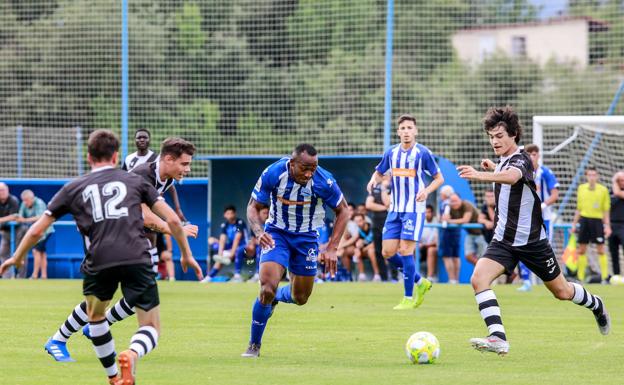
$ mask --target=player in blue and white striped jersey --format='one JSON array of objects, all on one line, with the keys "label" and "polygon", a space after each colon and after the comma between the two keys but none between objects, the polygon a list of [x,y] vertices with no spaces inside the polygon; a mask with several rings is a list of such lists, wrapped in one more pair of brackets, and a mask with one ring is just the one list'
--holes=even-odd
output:
[{"label": "player in blue and white striped jersey", "polygon": [[[397,132],[401,142],[387,150],[372,176],[367,188],[370,193],[374,186],[382,182],[383,175],[389,172],[391,177],[392,197],[388,214],[383,231],[382,255],[392,263],[403,267],[404,281],[404,299],[393,309],[400,310],[416,308],[422,303],[425,294],[431,287],[431,282],[417,274],[414,258],[415,247],[420,238],[424,224],[427,196],[443,184],[444,180],[431,152],[428,148],[416,142],[418,131],[415,118],[410,115],[402,115],[397,119],[398,127]],[[423,173],[430,175],[434,180],[426,187]],[[417,285],[417,298],[413,298],[414,281]]]},{"label": "player in blue and white striped jersey", "polygon": [[[250,343],[243,357],[258,357],[260,353],[261,339],[269,318],[278,302],[305,304],[311,294],[317,269],[317,258],[334,278],[337,266],[337,247],[349,218],[347,204],[341,191],[331,173],[319,166],[316,148],[308,144],[300,144],[295,149],[291,157],[281,159],[265,169],[254,188],[247,208],[248,224],[262,248],[260,263],[260,293],[253,306]],[[333,232],[326,249],[319,254],[318,229],[324,224],[325,206],[329,206],[334,211],[336,218]],[[291,283],[278,289],[278,285],[286,269],[289,270]],[[269,205],[269,217],[265,224],[260,218],[260,210]]]}]

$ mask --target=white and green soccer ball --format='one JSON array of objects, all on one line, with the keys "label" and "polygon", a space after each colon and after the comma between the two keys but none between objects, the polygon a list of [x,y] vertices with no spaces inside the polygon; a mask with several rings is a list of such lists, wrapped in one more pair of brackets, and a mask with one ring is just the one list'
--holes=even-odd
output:
[{"label": "white and green soccer ball", "polygon": [[413,364],[433,364],[440,354],[440,344],[436,337],[432,333],[421,331],[423,332],[418,332],[410,336],[405,345],[405,351],[407,356]]},{"label": "white and green soccer ball", "polygon": [[624,278],[620,275],[613,275],[610,279],[610,284],[615,285],[624,285]]}]

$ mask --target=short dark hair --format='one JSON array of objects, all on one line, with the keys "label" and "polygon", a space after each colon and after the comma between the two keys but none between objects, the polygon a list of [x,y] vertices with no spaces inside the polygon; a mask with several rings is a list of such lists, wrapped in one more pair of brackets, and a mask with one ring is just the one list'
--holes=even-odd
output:
[{"label": "short dark hair", "polygon": [[427,204],[426,207],[426,209],[428,209],[434,212],[435,213],[434,207],[430,204]]},{"label": "short dark hair", "polygon": [[99,129],[89,134],[88,145],[88,153],[91,157],[93,161],[107,161],[112,159],[113,154],[119,150],[120,142],[116,135],[112,131],[108,130]]},{"label": "short dark hair", "polygon": [[356,213],[355,215],[354,213],[353,219],[354,219],[359,216],[360,216],[364,219],[365,219],[365,215],[361,213]]},{"label": "short dark hair", "polygon": [[412,121],[416,126],[416,120],[414,116],[409,114],[401,114],[397,119],[397,126],[401,124],[403,122],[407,120]]},{"label": "short dark hair", "polygon": [[493,107],[489,108],[483,120],[484,130],[488,132],[500,126],[504,127],[510,137],[515,137],[515,142],[519,144],[522,134],[522,128],[518,116],[511,106],[508,105],[504,107]]},{"label": "short dark hair", "polygon": [[196,149],[193,144],[181,138],[175,137],[169,137],[162,142],[161,148],[160,152],[161,156],[170,155],[174,157],[174,158],[178,158],[184,154],[193,155]]},{"label": "short dark hair", "polygon": [[525,146],[525,151],[529,153],[540,152],[540,151],[539,147],[535,144],[529,144]]},{"label": "short dark hair", "polygon": [[356,208],[356,204],[352,202],[348,202],[348,206],[355,208]]},{"label": "short dark hair", "polygon": [[144,128],[140,128],[135,131],[135,138],[137,133],[138,134],[140,132],[145,132],[147,133],[149,138],[151,138],[151,133],[148,129]]},{"label": "short dark hair", "polygon": [[594,171],[598,173],[598,171],[596,167],[592,165],[590,165],[586,167],[585,170],[586,174],[589,171]]},{"label": "short dark hair", "polygon": [[228,205],[224,207],[224,213],[231,210],[231,211],[235,212],[237,211],[235,206],[233,205]]},{"label": "short dark hair", "polygon": [[317,155],[317,151],[313,145],[306,143],[302,143],[297,145],[293,151],[296,156],[300,155],[304,152],[311,156],[315,156]]}]

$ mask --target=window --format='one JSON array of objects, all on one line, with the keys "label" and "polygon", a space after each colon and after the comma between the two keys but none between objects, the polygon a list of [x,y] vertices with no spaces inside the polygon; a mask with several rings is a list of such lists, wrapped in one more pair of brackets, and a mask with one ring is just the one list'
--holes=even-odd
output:
[{"label": "window", "polygon": [[512,38],[511,51],[512,57],[526,57],[527,54],[526,49],[526,38],[523,36],[513,36]]}]

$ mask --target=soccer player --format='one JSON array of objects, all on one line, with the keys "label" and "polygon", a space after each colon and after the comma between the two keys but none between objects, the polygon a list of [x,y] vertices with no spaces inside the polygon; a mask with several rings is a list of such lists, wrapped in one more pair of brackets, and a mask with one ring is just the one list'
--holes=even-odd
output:
[{"label": "soccer player", "polygon": [[[141,177],[114,168],[118,159],[119,140],[112,132],[105,130],[96,130],[88,138],[88,159],[93,172],[67,183],[52,199],[45,214],[31,226],[12,257],[0,266],[0,273],[12,265],[21,265],[29,249],[33,247],[53,222],[68,213],[73,216],[85,241],[86,255],[81,267],[84,276],[83,289],[95,353],[104,368],[110,384],[121,385],[131,385],[135,383],[134,373],[137,361],[156,347],[160,330],[159,313],[159,295],[148,246],[143,231],[142,203],[165,219],[182,252],[181,263],[185,271],[190,265],[201,277],[201,270],[193,257],[179,219],[175,213],[162,199],[154,188]],[[120,283],[125,298],[136,306],[139,328],[132,338],[129,348],[118,355],[121,377],[115,362],[115,345],[104,312]]]},{"label": "soccer player", "polygon": [[[372,176],[367,188],[370,194],[374,185],[381,183],[385,173],[390,172],[392,187],[392,199],[385,225],[383,234],[382,255],[395,265],[403,267],[404,283],[404,297],[394,309],[399,310],[418,308],[424,299],[424,295],[431,287],[431,281],[421,277],[416,271],[414,255],[416,244],[420,239],[424,223],[427,196],[443,184],[444,180],[431,152],[428,148],[416,142],[418,131],[415,118],[410,115],[401,115],[397,120],[398,127],[397,132],[401,142],[387,150]],[[426,187],[423,177],[423,172],[433,177],[430,184]],[[414,285],[415,281],[417,285],[417,297],[414,298]]]},{"label": "soccer player", "polygon": [[[175,180],[181,180],[190,170],[190,166],[195,148],[192,144],[180,138],[169,138],[162,142],[161,151],[161,156],[156,162],[143,164],[133,169],[131,173],[139,175],[162,196],[168,188],[172,186]],[[88,339],[90,335],[90,329],[86,312],[86,302],[77,305],[57,331],[48,341],[44,348],[56,361],[69,362],[73,361],[66,347],[67,340],[77,331],[84,326],[83,333]],[[126,299],[122,298],[106,312],[106,318],[109,324],[120,321],[135,314],[134,304]],[[164,233],[170,233],[170,230],[165,222],[152,212],[147,206],[142,206],[145,228]],[[158,257],[156,249],[156,234],[148,229],[143,236],[147,238],[151,245],[150,252],[154,272],[157,273]],[[197,225],[188,224],[184,226],[185,235],[195,237],[197,234]]]},{"label": "soccer player", "polygon": [[[317,152],[312,145],[303,143],[296,146],[290,158],[284,158],[274,163],[265,169],[254,187],[247,209],[248,221],[262,248],[260,264],[260,292],[252,307],[251,338],[247,349],[241,356],[246,357],[259,357],[263,333],[276,305],[280,302],[304,305],[311,294],[317,269],[317,261],[325,264],[325,269],[334,278],[337,268],[337,247],[349,219],[347,205],[342,193],[331,173],[319,166]],[[325,206],[329,206],[334,212],[336,218],[332,235],[326,249],[319,254],[318,234],[317,229],[322,226],[325,215]],[[266,206],[270,206],[267,223],[262,223],[259,217],[259,211]],[[290,272],[290,283],[278,289],[278,285],[286,269]]]},{"label": "soccer player", "polygon": [[[552,209],[552,205],[557,201],[559,194],[558,188],[559,184],[553,172],[547,167],[543,165],[539,166],[539,147],[534,144],[525,145],[525,150],[531,158],[535,174],[536,189],[542,202],[541,207],[547,236],[550,242],[552,238],[552,224],[555,214]],[[530,291],[532,287],[531,274],[529,270],[523,263],[519,263],[520,275],[523,281],[523,285],[517,290],[525,292]]]},{"label": "soccer player", "polygon": [[122,170],[130,171],[141,164],[148,163],[152,163],[157,160],[159,155],[150,149],[151,134],[149,130],[145,129],[138,129],[135,133],[135,144],[137,151],[126,156],[125,160],[121,166]]},{"label": "soccer player", "polygon": [[509,353],[509,347],[502,321],[500,308],[491,286],[492,282],[503,273],[511,273],[520,260],[544,281],[545,286],[560,300],[569,300],[592,311],[601,334],[608,334],[610,329],[610,319],[602,299],[590,293],[580,284],[567,282],[560,270],[557,260],[547,238],[541,213],[541,202],[535,187],[533,167],[530,157],[518,144],[522,134],[522,128],[517,115],[511,107],[489,108],[484,119],[484,128],[488,135],[493,151],[501,158],[497,164],[488,159],[481,160],[481,166],[485,171],[476,171],[473,167],[465,165],[457,167],[461,178],[470,180],[493,183],[496,201],[496,226],[494,236],[483,256],[477,262],[471,281],[480,313],[487,327],[489,334],[486,338],[474,338],[470,340],[475,349],[503,354]]},{"label": "soccer player", "polygon": [[[596,251],[598,255],[601,276],[601,280],[605,283],[609,274],[608,271],[608,260],[605,251],[604,245],[605,239],[611,235],[610,218],[610,209],[611,199],[607,187],[598,183],[599,177],[598,171],[595,167],[591,166],[586,169],[585,173],[588,182],[580,185],[577,191],[577,206],[572,225],[572,231],[577,234],[578,271],[577,276],[580,281],[584,281],[585,279],[588,262],[586,253],[588,244],[592,243],[596,244]],[[579,230],[575,227],[580,224]]]},{"label": "soccer player", "polygon": [[614,275],[620,275],[620,271],[619,252],[620,246],[624,247],[624,170],[620,170],[613,175],[612,182],[612,189],[611,204],[610,221],[612,228],[612,233],[609,239],[609,247]]}]

